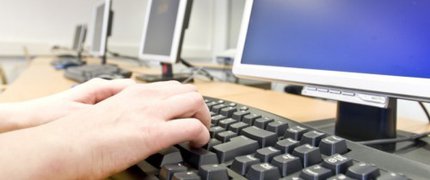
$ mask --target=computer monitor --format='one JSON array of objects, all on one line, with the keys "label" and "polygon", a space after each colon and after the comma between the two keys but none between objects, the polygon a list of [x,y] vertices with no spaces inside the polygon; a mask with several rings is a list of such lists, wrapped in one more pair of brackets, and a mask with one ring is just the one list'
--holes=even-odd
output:
[{"label": "computer monitor", "polygon": [[81,24],[76,26],[73,40],[72,49],[73,50],[79,53],[80,52],[83,50],[86,37],[87,27],[85,24]]},{"label": "computer monitor", "polygon": [[246,0],[243,23],[239,40],[237,60],[234,64],[233,71],[238,76],[296,83],[305,85],[302,94],[311,96],[324,98],[338,101],[338,109],[335,128],[335,134],[355,140],[365,140],[396,137],[396,98],[424,101],[430,101],[430,1],[423,1],[357,0],[341,1],[343,0],[323,1],[299,0]]},{"label": "computer monitor", "polygon": [[92,35],[90,53],[94,56],[101,57],[102,59],[102,64],[106,64],[106,55],[108,40],[108,38],[111,34],[112,25],[113,17],[113,11],[111,10],[112,2],[111,0],[101,0],[95,5],[93,13],[93,22]]},{"label": "computer monitor", "polygon": [[162,68],[162,76],[148,75],[142,75],[137,77],[140,79],[146,81],[178,80],[180,81],[184,80],[190,76],[190,74],[173,74],[172,69],[172,64],[179,62],[182,62],[181,57],[181,52],[185,31],[188,27],[193,0],[149,0],[148,2],[144,24],[141,43],[139,51],[139,57],[141,60],[161,62]]},{"label": "computer monitor", "polygon": [[128,78],[132,76],[132,72],[127,70],[122,69],[115,65],[111,64],[106,64],[106,54],[107,50],[108,38],[111,34],[113,22],[113,11],[111,10],[112,4],[112,0],[102,0],[98,1],[94,8],[93,20],[92,35],[90,53],[94,56],[102,58],[101,64],[88,64],[83,66],[75,67],[70,68],[66,69],[64,76],[70,79],[81,83],[89,80],[95,78],[113,79]]},{"label": "computer monitor", "polygon": [[[82,65],[86,63],[82,60],[82,53],[84,49],[84,45],[86,37],[87,27],[85,24],[80,24],[76,26],[74,34],[72,47],[71,50],[77,53],[76,57],[75,55],[67,54],[57,55],[57,58],[52,61],[51,64],[54,68],[59,70],[62,69],[66,69],[70,67]],[[55,45],[54,49],[59,49],[60,47]]]}]

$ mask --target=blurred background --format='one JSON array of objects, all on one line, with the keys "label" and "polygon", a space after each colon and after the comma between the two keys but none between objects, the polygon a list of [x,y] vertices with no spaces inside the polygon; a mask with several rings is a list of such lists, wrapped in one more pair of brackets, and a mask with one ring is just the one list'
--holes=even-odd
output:
[{"label": "blurred background", "polygon": [[[0,62],[5,72],[8,81],[12,81],[19,73],[27,57],[52,55],[51,48],[55,45],[69,47],[71,46],[76,24],[84,23],[92,26],[92,9],[97,0],[0,0]],[[206,61],[225,51],[236,47],[240,24],[243,10],[244,0],[195,0],[191,17],[189,29],[186,31],[183,50],[183,57],[187,59]],[[113,0],[114,22],[112,35],[109,41],[109,50],[132,56],[137,56],[138,48],[140,41],[147,0]]]}]

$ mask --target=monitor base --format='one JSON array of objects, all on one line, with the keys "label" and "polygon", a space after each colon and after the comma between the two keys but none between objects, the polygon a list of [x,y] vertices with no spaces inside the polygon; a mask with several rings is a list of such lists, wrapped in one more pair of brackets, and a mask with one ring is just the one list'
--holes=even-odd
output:
[{"label": "monitor base", "polygon": [[[430,164],[430,150],[430,137],[426,137],[416,141],[408,141],[396,143],[394,149],[387,149],[376,146],[371,146],[383,151],[395,154],[399,156],[426,164]],[[334,134],[336,121],[335,119],[327,119],[325,120],[321,120],[304,123],[305,124],[320,130],[329,134]],[[413,133],[397,130],[397,137],[408,137],[413,135]]]}]

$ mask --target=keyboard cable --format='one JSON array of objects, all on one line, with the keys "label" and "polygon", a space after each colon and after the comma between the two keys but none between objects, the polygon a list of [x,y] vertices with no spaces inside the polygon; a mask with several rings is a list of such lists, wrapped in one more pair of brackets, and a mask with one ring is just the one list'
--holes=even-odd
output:
[{"label": "keyboard cable", "polygon": [[418,102],[423,110],[429,122],[430,122],[430,115],[428,110],[424,104],[423,102]]},{"label": "keyboard cable", "polygon": [[181,82],[181,83],[185,84],[188,83],[194,78],[201,73],[202,73],[202,75],[206,77],[211,81],[218,80],[218,81],[222,81],[222,80],[216,77],[209,74],[211,76],[208,76],[207,71],[203,68],[205,67],[195,68],[197,67],[194,67],[190,68],[192,72],[192,73],[188,78]]},{"label": "keyboard cable", "polygon": [[366,141],[358,141],[356,142],[365,145],[369,145],[384,144],[395,143],[407,141],[415,141],[428,136],[430,135],[430,132],[424,132],[426,133],[422,133],[406,137],[395,138],[387,139],[381,139]]}]

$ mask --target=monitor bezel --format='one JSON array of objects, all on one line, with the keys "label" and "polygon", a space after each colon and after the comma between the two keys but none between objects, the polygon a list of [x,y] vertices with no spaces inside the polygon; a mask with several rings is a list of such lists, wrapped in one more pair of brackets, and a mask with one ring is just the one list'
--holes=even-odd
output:
[{"label": "monitor bezel", "polygon": [[181,37],[184,30],[184,23],[187,6],[189,2],[189,0],[178,0],[180,1],[175,27],[173,41],[171,48],[170,55],[166,56],[166,55],[153,54],[145,53],[144,52],[146,37],[148,26],[151,10],[151,8],[153,0],[148,0],[145,16],[142,34],[141,41],[139,48],[139,59],[147,61],[157,61],[163,63],[170,63],[172,64],[178,62],[179,58],[179,50],[181,41]]},{"label": "monitor bezel", "polygon": [[238,43],[238,51],[235,58],[236,60],[233,67],[233,73],[239,77],[266,80],[272,80],[297,84],[309,85],[313,85],[345,89],[376,93],[390,96],[396,98],[416,100],[430,102],[430,79],[382,75],[359,73],[333,71],[296,68],[280,67],[260,65],[242,64],[242,58],[246,42],[247,32],[250,20],[252,7],[254,0],[246,0],[245,5]]},{"label": "monitor bezel", "polygon": [[[104,56],[106,50],[106,46],[108,33],[109,24],[109,20],[111,5],[111,0],[100,0],[94,5],[93,10],[93,15],[92,34],[91,41],[90,54],[94,56]],[[97,8],[101,6],[101,5],[105,4],[104,14],[103,17],[102,34],[99,51],[95,51],[93,41],[96,34],[95,30],[96,28]]]}]

